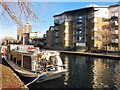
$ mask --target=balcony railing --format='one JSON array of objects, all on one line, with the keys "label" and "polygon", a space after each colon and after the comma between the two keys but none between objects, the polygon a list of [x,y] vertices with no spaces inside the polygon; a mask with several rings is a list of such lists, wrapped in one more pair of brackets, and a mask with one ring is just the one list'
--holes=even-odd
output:
[{"label": "balcony railing", "polygon": [[113,26],[118,26],[118,23],[119,22],[115,21],[110,24]]},{"label": "balcony railing", "polygon": [[118,30],[115,30],[114,34],[118,34]]},{"label": "balcony railing", "polygon": [[66,35],[65,40],[69,40],[69,36],[68,38]]},{"label": "balcony railing", "polygon": [[67,29],[65,29],[65,33],[69,33],[69,30]]},{"label": "balcony railing", "polygon": [[114,43],[118,43],[118,39],[114,39],[110,42]]},{"label": "balcony railing", "polygon": [[59,30],[58,27],[54,27],[54,30]]},{"label": "balcony railing", "polygon": [[111,14],[111,18],[114,17],[118,17],[118,13],[116,12],[117,13],[113,13]]}]

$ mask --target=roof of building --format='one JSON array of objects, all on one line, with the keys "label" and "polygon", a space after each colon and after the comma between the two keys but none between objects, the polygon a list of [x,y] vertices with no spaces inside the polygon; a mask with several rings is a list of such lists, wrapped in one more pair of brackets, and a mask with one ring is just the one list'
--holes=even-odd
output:
[{"label": "roof of building", "polygon": [[115,4],[117,5],[111,5],[108,7],[113,7],[120,6],[120,4]]},{"label": "roof of building", "polygon": [[52,17],[60,16],[67,13],[79,11],[92,9],[95,8],[108,8],[110,6],[92,6],[90,7],[89,7],[78,9],[66,11],[60,14],[56,15],[55,15]]}]

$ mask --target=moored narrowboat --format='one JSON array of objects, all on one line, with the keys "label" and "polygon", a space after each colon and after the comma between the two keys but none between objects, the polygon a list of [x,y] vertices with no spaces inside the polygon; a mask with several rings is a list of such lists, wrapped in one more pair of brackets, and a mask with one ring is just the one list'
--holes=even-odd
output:
[{"label": "moored narrowboat", "polygon": [[25,79],[29,81],[32,81],[36,79],[37,78],[36,82],[41,82],[57,78],[63,75],[65,71],[64,67],[63,69],[63,64],[62,60],[59,55],[59,52],[57,51],[40,51],[39,48],[35,47],[31,45],[8,45],[6,53],[4,57],[4,58],[11,67],[20,75]]}]

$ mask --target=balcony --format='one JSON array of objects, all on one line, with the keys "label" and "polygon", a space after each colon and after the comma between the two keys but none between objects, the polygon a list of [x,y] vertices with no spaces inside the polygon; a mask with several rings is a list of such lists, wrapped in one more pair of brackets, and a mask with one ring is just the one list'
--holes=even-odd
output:
[{"label": "balcony", "polygon": [[69,33],[69,30],[67,29],[65,29],[65,33]]},{"label": "balcony", "polygon": [[98,31],[98,27],[94,27],[95,28],[91,30],[93,31]]},{"label": "balcony", "polygon": [[57,25],[61,24],[60,23],[59,20],[54,20],[54,24]]},{"label": "balcony", "polygon": [[59,37],[59,32],[57,32],[53,35],[56,37]]},{"label": "balcony", "polygon": [[116,12],[111,14],[111,18],[116,17],[118,17],[118,13]]},{"label": "balcony", "polygon": [[110,42],[114,43],[118,43],[118,39],[114,39]]},{"label": "balcony", "polygon": [[118,22],[116,21],[115,21],[111,23],[111,26],[118,26]]},{"label": "balcony", "polygon": [[69,36],[68,38],[66,35],[65,40],[69,40]]},{"label": "balcony", "polygon": [[118,30],[115,30],[114,34],[118,34]]},{"label": "balcony", "polygon": [[54,41],[55,43],[59,43],[59,39],[57,37]]},{"label": "balcony", "polygon": [[58,27],[54,27],[54,30],[59,30]]}]

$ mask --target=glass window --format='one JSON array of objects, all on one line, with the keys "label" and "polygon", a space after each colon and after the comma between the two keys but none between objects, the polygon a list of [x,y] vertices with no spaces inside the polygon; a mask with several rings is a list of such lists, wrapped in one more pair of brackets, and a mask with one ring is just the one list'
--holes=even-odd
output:
[{"label": "glass window", "polygon": [[65,29],[65,33],[68,33],[70,31],[67,29]]},{"label": "glass window", "polygon": [[82,16],[79,16],[79,19],[82,19]]},{"label": "glass window", "polygon": [[10,56],[10,60],[12,61],[13,57],[12,53]]},{"label": "glass window", "polygon": [[23,56],[23,67],[27,69],[31,70],[31,63],[32,65],[31,60],[31,56]]},{"label": "glass window", "polygon": [[94,31],[98,31],[98,27],[94,27]]},{"label": "glass window", "polygon": [[17,54],[13,53],[13,60],[16,64],[16,55]]},{"label": "glass window", "polygon": [[19,54],[17,54],[17,64],[21,66],[21,55]]},{"label": "glass window", "polygon": [[94,47],[98,47],[98,44],[94,44]]},{"label": "glass window", "polygon": [[65,40],[69,40],[69,36],[68,38],[66,35]]},{"label": "glass window", "polygon": [[98,22],[97,18],[94,18],[94,22]]},{"label": "glass window", "polygon": [[65,22],[66,27],[68,25],[70,24],[67,22]]}]

